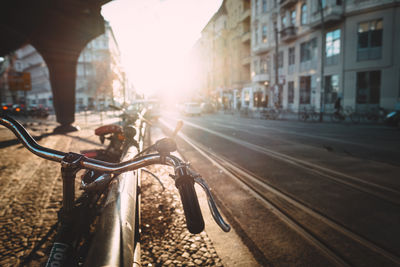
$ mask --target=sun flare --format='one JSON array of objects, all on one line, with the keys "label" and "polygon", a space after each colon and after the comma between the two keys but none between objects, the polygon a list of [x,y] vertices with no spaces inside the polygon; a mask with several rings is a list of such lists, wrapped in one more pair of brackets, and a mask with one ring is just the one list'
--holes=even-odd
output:
[{"label": "sun flare", "polygon": [[213,0],[149,0],[145,1],[117,0],[103,6],[102,13],[106,20],[110,21],[120,48],[122,57],[122,63],[127,73],[128,79],[134,86],[136,91],[147,96],[160,96],[168,100],[177,99],[192,93],[187,91],[191,88],[190,83],[195,82],[196,63],[190,59],[190,51],[210,17],[215,13],[221,4],[221,0],[217,1]]}]

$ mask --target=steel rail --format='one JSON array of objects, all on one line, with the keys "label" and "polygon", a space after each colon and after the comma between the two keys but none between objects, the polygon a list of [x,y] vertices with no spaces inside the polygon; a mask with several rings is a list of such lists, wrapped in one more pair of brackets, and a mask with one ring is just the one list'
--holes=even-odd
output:
[{"label": "steel rail", "polygon": [[[397,264],[400,265],[400,258],[396,255],[382,248],[370,241],[314,210],[308,207],[299,201],[289,195],[270,185],[266,184],[253,174],[240,168],[225,160],[221,160],[221,156],[215,154],[202,146],[202,145],[188,137],[182,133],[178,134],[182,139],[196,150],[203,156],[214,164],[226,174],[239,182],[251,191],[255,197],[263,202],[268,207],[272,209],[277,216],[281,218],[291,227],[298,232],[304,237],[319,248],[335,262],[341,265],[349,265],[331,249],[302,226],[300,224],[285,213],[283,213],[279,207],[264,196],[260,189],[263,188],[310,215],[351,239],[365,247],[379,254]],[[164,121],[164,125],[170,128]]]},{"label": "steel rail", "polygon": [[[198,125],[187,121],[184,121],[186,125],[189,125],[195,128],[205,131],[234,143],[264,154],[302,169],[315,173],[332,181],[345,185],[349,187],[368,194],[396,205],[400,205],[400,191],[389,187],[370,182],[354,176],[330,169],[311,162],[300,159],[254,144],[221,133]],[[159,120],[163,123],[167,123],[165,121]],[[371,189],[379,190],[378,192]]]}]

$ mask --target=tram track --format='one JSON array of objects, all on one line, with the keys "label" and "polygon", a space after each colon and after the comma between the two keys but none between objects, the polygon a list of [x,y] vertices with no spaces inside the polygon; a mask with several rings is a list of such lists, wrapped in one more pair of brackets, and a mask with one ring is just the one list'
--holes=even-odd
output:
[{"label": "tram track", "polygon": [[[266,182],[258,176],[220,156],[180,132],[179,137],[222,171],[231,178],[238,182],[257,199],[263,203],[267,209],[271,211],[292,229],[317,248],[336,265],[345,266],[353,265],[344,257],[343,253],[341,253],[327,242],[321,236],[308,226],[294,218],[289,210],[282,206],[280,201],[276,201],[275,197],[269,197],[266,195],[273,195],[294,207],[298,210],[319,221],[335,231],[352,240],[363,247],[383,257],[396,265],[400,265],[400,258],[396,255],[346,227],[333,219],[326,216],[291,195],[280,190],[276,187]],[[173,129],[165,122],[163,122],[166,127]]]},{"label": "tram track", "polygon": [[[318,175],[318,176],[335,182],[368,194],[382,200],[386,201],[395,205],[400,206],[400,192],[395,189],[369,181],[338,171],[301,159],[279,152],[230,136],[224,134],[201,126],[191,122],[184,120],[185,124],[209,133],[244,147],[271,157],[280,161],[282,161],[296,167]],[[167,123],[162,120],[159,121],[165,124]]]}]

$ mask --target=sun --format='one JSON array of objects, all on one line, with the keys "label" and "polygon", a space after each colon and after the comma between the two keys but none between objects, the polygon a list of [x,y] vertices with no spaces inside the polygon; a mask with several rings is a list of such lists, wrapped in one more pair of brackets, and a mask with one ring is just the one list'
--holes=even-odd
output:
[{"label": "sun", "polygon": [[200,35],[201,31],[208,21],[220,6],[222,1],[208,0],[167,0],[163,1],[155,0],[138,1],[126,0],[115,0],[102,7],[102,14],[111,24],[121,51],[122,61],[129,80],[134,86],[136,90],[149,96],[160,95],[169,99],[176,99],[187,94],[190,89],[191,78],[196,75],[193,61],[189,60],[192,47]]}]

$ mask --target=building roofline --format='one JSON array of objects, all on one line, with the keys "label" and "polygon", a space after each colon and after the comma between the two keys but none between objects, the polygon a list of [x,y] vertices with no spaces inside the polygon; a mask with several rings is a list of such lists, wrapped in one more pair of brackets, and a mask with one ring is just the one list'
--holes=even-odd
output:
[{"label": "building roofline", "polygon": [[226,1],[227,0],[223,0],[220,7],[219,8],[214,14],[203,28],[201,31],[202,33],[208,26],[208,25],[220,16],[227,13],[225,5]]}]

